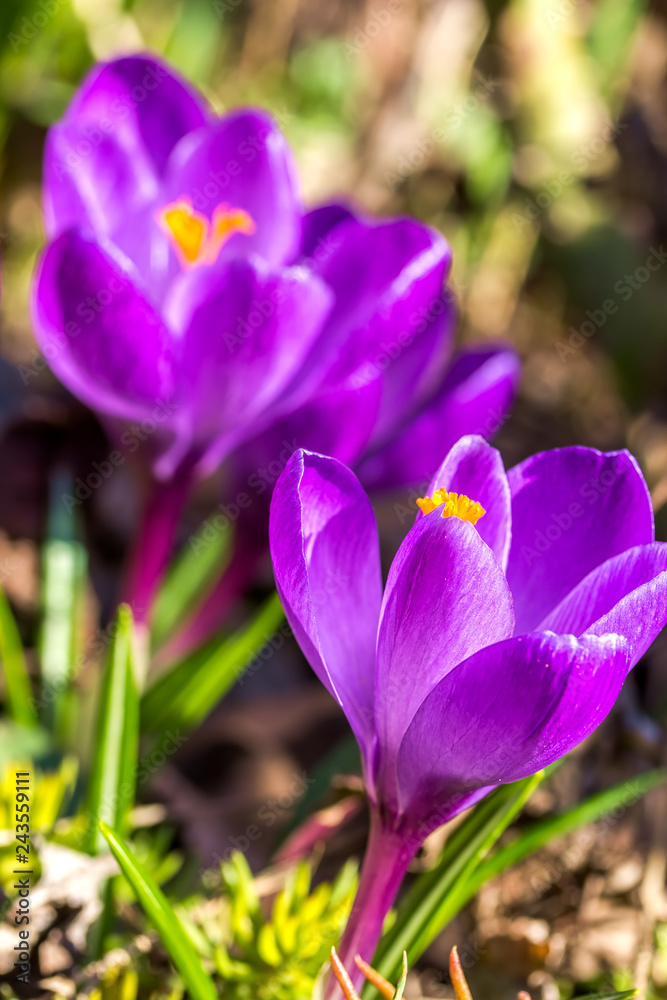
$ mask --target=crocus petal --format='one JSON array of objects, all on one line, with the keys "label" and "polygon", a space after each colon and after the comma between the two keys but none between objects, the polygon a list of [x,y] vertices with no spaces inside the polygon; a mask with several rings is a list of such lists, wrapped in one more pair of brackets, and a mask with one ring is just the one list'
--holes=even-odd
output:
[{"label": "crocus petal", "polygon": [[379,740],[388,767],[407,727],[422,701],[443,677],[461,661],[485,645],[507,638],[513,633],[514,621],[511,595],[498,562],[473,525],[454,516],[445,519],[437,509],[414,525],[402,543],[389,572],[383,601],[378,639],[376,694]]},{"label": "crocus petal", "polygon": [[472,790],[520,779],[554,762],[583,741],[604,720],[619,692],[629,668],[627,645],[620,636],[561,636],[550,633],[531,633],[483,648],[452,670],[419,707],[400,748],[397,775],[401,809],[407,812],[406,823],[433,822],[434,826],[460,811]]},{"label": "crocus petal", "polygon": [[374,734],[373,722],[375,639],[382,593],[377,529],[371,504],[353,473],[336,460],[300,450],[292,456],[276,485],[272,499],[269,536],[277,587],[291,628],[315,672],[344,710],[368,762]]},{"label": "crocus petal", "polygon": [[273,266],[291,262],[297,254],[301,238],[301,208],[295,167],[289,147],[273,118],[264,111],[240,110],[227,115],[212,125],[189,134],[179,143],[171,157],[163,194],[164,205],[188,197],[195,210],[211,220],[217,206],[225,206],[232,210],[240,209],[248,213],[254,226],[253,233],[237,232],[227,239],[219,252],[220,259],[227,260],[256,253]]},{"label": "crocus petal", "polygon": [[377,351],[370,356],[353,378],[359,382],[369,377],[380,377],[383,384],[381,407],[373,437],[369,445],[370,449],[378,448],[401,432],[405,425],[441,385],[449,362],[457,313],[447,293],[434,299],[428,308],[428,316],[419,320],[419,309],[411,317],[414,322],[411,328],[399,332],[395,339],[391,334],[382,338]]},{"label": "crocus petal", "polygon": [[430,480],[437,465],[460,437],[469,434],[478,434],[489,439],[502,423],[514,397],[519,375],[519,360],[514,352],[506,348],[494,348],[468,349],[457,354],[439,391],[394,440],[369,455],[360,466],[359,477],[368,490],[386,490],[416,483],[426,484]]},{"label": "crocus petal", "polygon": [[367,362],[381,352],[383,343],[395,343],[400,350],[417,337],[430,305],[439,297],[451,257],[449,246],[437,232],[411,220],[399,219],[371,225],[354,217],[336,226],[326,240],[327,252],[315,261],[314,270],[335,292],[335,303],[324,336],[309,361],[317,367],[324,359],[330,369],[330,381],[335,384],[357,373],[363,382]]},{"label": "crocus petal", "polygon": [[[479,436],[469,435],[459,440],[450,451],[426,490],[425,495],[431,498],[436,490],[443,489],[465,495],[485,508],[485,514],[477,521],[476,528],[481,538],[489,545],[501,567],[506,567],[511,535],[511,500],[509,486],[500,453]],[[419,511],[418,518],[425,516]]]},{"label": "crocus petal", "polygon": [[534,629],[587,574],[610,558],[634,546],[651,543],[654,539],[653,516],[648,490],[635,459],[626,451],[604,454],[593,449],[573,447],[536,454],[507,473],[512,495],[512,540],[506,576],[514,595],[517,633]]},{"label": "crocus petal", "polygon": [[157,405],[173,397],[173,362],[171,338],[159,317],[138,290],[126,272],[97,243],[69,230],[56,239],[45,251],[40,261],[33,289],[32,312],[39,345],[53,371],[70,390],[94,409],[116,417],[134,419],[143,417]]},{"label": "crocus petal", "polygon": [[44,169],[44,209],[47,232],[52,236],[74,225],[87,226],[104,235],[111,235],[121,217],[126,216],[155,195],[172,149],[183,136],[207,123],[207,109],[203,99],[167,65],[152,56],[143,54],[124,57],[96,66],[79,88],[62,121],[51,128],[46,143]]},{"label": "crocus petal", "polygon": [[633,665],[645,652],[667,622],[667,544],[657,542],[650,545],[636,546],[608,560],[588,574],[544,620],[539,629],[580,635],[585,632],[594,634],[615,633],[622,635],[628,640]]},{"label": "crocus petal", "polygon": [[354,212],[345,204],[338,202],[331,202],[317,207],[304,215],[303,220],[302,238],[299,261],[306,266],[314,266],[328,255],[330,251],[327,239],[338,225],[351,218],[356,218]]},{"label": "crocus petal", "polygon": [[[180,392],[191,403],[192,436],[206,445],[212,441],[202,462],[201,472],[212,470],[231,449],[260,430],[256,420],[269,421],[270,408],[292,377],[317,335],[330,307],[330,291],[309,272],[298,267],[273,272],[259,259],[231,261],[219,274],[219,280],[212,285],[210,274],[203,270],[193,273],[192,280],[202,293],[199,297],[191,284],[182,300],[171,300],[169,318],[182,344],[178,372]],[[198,298],[201,302],[193,311],[192,304]]]},{"label": "crocus petal", "polygon": [[380,390],[379,383],[375,382],[361,387],[344,386],[319,394],[316,398],[305,403],[272,425],[258,437],[244,444],[231,458],[240,475],[249,481],[253,474],[256,482],[259,469],[262,482],[274,482],[290,454],[300,448],[329,455],[349,466],[354,464],[366,445],[374,426],[378,410]]},{"label": "crocus petal", "polygon": [[[46,137],[44,157],[44,215],[46,232],[52,238],[68,228],[75,227],[83,228],[104,237],[111,237],[128,212],[134,214],[156,198],[159,188],[159,178],[149,154],[140,146],[132,151],[122,144],[122,136],[112,132],[103,132],[96,126],[66,119],[50,128]],[[99,137],[95,145],[85,136],[98,133]],[[139,136],[132,134],[131,138],[138,141]]]}]

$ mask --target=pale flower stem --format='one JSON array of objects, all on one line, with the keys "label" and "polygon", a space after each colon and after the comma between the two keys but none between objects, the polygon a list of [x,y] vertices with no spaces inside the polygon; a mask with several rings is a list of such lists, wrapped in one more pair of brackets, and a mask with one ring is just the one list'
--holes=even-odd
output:
[{"label": "pale flower stem", "polygon": [[[394,901],[409,866],[419,846],[414,840],[409,840],[384,825],[373,810],[369,838],[361,871],[359,886],[351,914],[338,949],[339,956],[357,989],[364,983],[364,977],[354,960],[356,954],[371,964],[386,916]],[[327,1000],[331,1000],[340,995],[340,988],[332,975],[327,988]]]}]

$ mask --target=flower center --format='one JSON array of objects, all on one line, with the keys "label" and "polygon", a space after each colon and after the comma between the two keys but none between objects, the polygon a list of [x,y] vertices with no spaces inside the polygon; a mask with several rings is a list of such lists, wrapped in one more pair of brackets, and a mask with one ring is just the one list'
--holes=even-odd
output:
[{"label": "flower center", "polygon": [[424,514],[430,513],[437,508],[442,507],[442,517],[448,517],[455,516],[474,525],[487,511],[477,502],[472,500],[464,494],[459,494],[442,489],[434,491],[433,497],[418,498],[416,502]]},{"label": "flower center", "polygon": [[249,213],[242,209],[221,204],[216,207],[211,221],[205,216],[194,209],[189,198],[183,197],[169,204],[158,212],[156,218],[159,225],[167,235],[183,268],[192,268],[205,264],[213,264],[227,240],[236,233],[250,235],[255,232],[255,223]]}]

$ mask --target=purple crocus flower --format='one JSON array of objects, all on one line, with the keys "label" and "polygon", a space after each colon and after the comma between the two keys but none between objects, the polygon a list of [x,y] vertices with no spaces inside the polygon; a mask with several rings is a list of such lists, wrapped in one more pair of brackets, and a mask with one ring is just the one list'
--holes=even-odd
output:
[{"label": "purple crocus flower", "polygon": [[313,271],[297,265],[303,215],[289,149],[274,122],[259,110],[238,111],[218,119],[195,92],[162,63],[147,56],[129,56],[95,67],[80,87],[63,120],[49,129],[44,158],[44,216],[50,242],[40,260],[34,284],[33,315],[39,344],[55,373],[78,397],[116,424],[136,423],[143,429],[155,476],[163,482],[146,511],[132,592],[136,611],[145,614],[167,556],[175,525],[194,474],[204,474],[285,404],[296,375],[310,353],[332,304],[333,294]]},{"label": "purple crocus flower", "polygon": [[341,957],[349,968],[356,951],[370,962],[385,918],[410,861],[426,835],[498,785],[528,776],[561,757],[592,733],[610,710],[631,667],[638,661],[667,620],[667,544],[655,543],[651,499],[636,461],[626,451],[606,454],[579,446],[537,454],[506,473],[498,452],[477,436],[466,436],[452,448],[433,479],[416,520],[393,561],[383,593],[376,523],[371,505],[356,476],[337,460],[301,450],[293,455],[275,489],[271,509],[270,541],[277,585],[290,625],[313,669],[344,710],[360,746],[372,820],[357,902],[342,942]]},{"label": "purple crocus flower", "polygon": [[225,457],[278,430],[291,418],[308,433],[298,443],[364,462],[368,484],[384,485],[400,473],[414,479],[434,469],[432,450],[444,421],[452,441],[463,431],[493,432],[506,414],[516,380],[517,360],[506,348],[464,353],[450,362],[453,309],[442,291],[450,262],[449,245],[436,231],[409,219],[369,220],[338,204],[303,212],[290,150],[270,115],[245,108],[217,118],[199,95],[163,63],[145,54],[97,65],[82,84],[62,120],[49,130],[44,159],[44,214],[49,241],[34,282],[33,313],[38,341],[54,372],[76,395],[106,418],[122,441],[122,424],[139,423],[159,488],[147,508],[132,591],[145,614],[164,563],[179,513],[194,476],[212,472]]}]

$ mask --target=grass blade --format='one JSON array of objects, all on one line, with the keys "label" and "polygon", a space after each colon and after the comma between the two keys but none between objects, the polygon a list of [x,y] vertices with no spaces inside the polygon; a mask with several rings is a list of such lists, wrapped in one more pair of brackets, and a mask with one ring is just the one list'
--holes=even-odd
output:
[{"label": "grass blade", "polygon": [[[467,880],[523,806],[546,775],[543,771],[533,776],[499,788],[481,801],[450,837],[439,862],[433,869],[417,878],[399,906],[395,922],[382,940],[372,964],[382,976],[392,981],[400,974],[403,950],[407,951],[408,961],[413,964],[453,915],[450,903],[450,897],[459,880]],[[371,990],[368,986],[364,991],[364,996],[368,996]]]},{"label": "grass blade", "polygon": [[250,661],[279,628],[284,616],[278,595],[274,593],[263,605],[253,621],[222,642],[216,639],[157,679],[144,695],[141,704],[142,730],[155,732],[176,727],[188,732],[204,719],[241,674]]},{"label": "grass blade", "polygon": [[120,866],[123,874],[131,886],[140,904],[159,935],[175,967],[181,976],[192,1000],[217,1000],[217,991],[212,979],[202,967],[201,958],[156,882],[134,855],[120,835],[101,821],[99,826]]},{"label": "grass blade", "polygon": [[83,610],[87,569],[87,554],[85,548],[78,539],[76,521],[72,513],[68,513],[61,499],[73,488],[68,478],[57,473],[52,484],[49,517],[48,538],[43,548],[42,619],[39,640],[39,654],[41,669],[43,714],[63,743],[72,727],[72,699],[69,684],[73,667],[80,660]]},{"label": "grass blade", "polygon": [[21,639],[16,621],[4,592],[0,587],[0,655],[4,668],[7,698],[7,712],[12,719],[25,726],[37,726],[37,715],[33,698],[28,670]]},{"label": "grass blade", "polygon": [[591,993],[575,997],[574,1000],[630,1000],[630,998],[638,996],[640,992],[639,989],[631,989],[626,991],[606,993]]},{"label": "grass blade", "polygon": [[499,789],[483,800],[451,836],[438,863],[432,870],[417,878],[400,904],[396,922],[382,941],[374,965],[383,976],[390,978],[397,967],[401,948],[405,946],[413,962],[443,928],[475,894],[484,883],[524,858],[556,837],[572,831],[620,808],[625,808],[665,780],[665,771],[654,771],[604,791],[562,814],[539,822],[485,860],[502,833],[519,812],[545,773]]},{"label": "grass blade", "polygon": [[[646,0],[600,0],[592,13],[587,41],[588,49],[593,57],[596,77],[605,97],[615,103],[614,98],[618,99],[622,93],[618,85],[626,69],[629,55],[647,5]],[[620,112],[621,107],[615,109]]]},{"label": "grass blade", "polygon": [[525,858],[554,839],[576,830],[618,809],[624,809],[638,800],[651,789],[663,783],[667,777],[667,772],[660,770],[655,770],[598,793],[564,813],[546,819],[534,824],[506,846],[500,849],[481,865],[468,881],[460,888],[460,908],[473,896],[484,883]]},{"label": "grass blade", "polygon": [[127,815],[134,802],[138,740],[138,726],[139,706],[133,659],[134,631],[132,613],[128,605],[121,605],[118,611],[115,634],[111,646],[103,680],[98,715],[97,735],[87,804],[89,823],[89,837],[88,850],[97,854],[105,842],[96,824],[100,819],[122,830],[126,828]]},{"label": "grass blade", "polygon": [[212,523],[213,519],[209,519],[200,528],[174,562],[161,587],[153,607],[151,619],[151,643],[156,649],[175,633],[225,570],[231,555],[233,533],[230,526],[225,530],[218,530]]},{"label": "grass blade", "polygon": [[408,967],[407,953],[404,950],[403,955],[403,962],[401,976],[396,988],[394,996],[394,1000],[402,1000],[407,981]]}]

